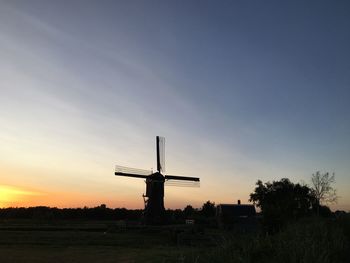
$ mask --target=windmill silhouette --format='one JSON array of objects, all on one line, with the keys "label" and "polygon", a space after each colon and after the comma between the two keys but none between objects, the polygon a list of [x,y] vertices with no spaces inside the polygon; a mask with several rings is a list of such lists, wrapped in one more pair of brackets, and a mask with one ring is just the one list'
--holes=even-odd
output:
[{"label": "windmill silhouette", "polygon": [[157,166],[157,172],[120,166],[116,165],[115,175],[120,176],[132,177],[137,178],[141,178],[146,180],[146,194],[143,194],[145,204],[144,217],[146,224],[161,224],[165,222],[164,193],[164,184],[178,186],[199,186],[200,179],[196,177],[192,177],[169,175],[162,175],[165,171],[165,138],[156,135],[156,144]]}]

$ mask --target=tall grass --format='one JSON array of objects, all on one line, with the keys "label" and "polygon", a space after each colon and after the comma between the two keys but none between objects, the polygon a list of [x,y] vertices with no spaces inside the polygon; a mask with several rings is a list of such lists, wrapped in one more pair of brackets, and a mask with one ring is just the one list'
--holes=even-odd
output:
[{"label": "tall grass", "polygon": [[276,234],[268,236],[264,235],[238,236],[224,237],[224,241],[211,251],[198,255],[191,255],[184,262],[212,263],[221,262],[270,262],[297,263],[316,262],[321,263],[348,262],[347,253],[349,246],[349,228],[350,224],[348,219],[342,223],[338,221],[327,220],[318,218],[313,218],[300,221],[289,225]]}]

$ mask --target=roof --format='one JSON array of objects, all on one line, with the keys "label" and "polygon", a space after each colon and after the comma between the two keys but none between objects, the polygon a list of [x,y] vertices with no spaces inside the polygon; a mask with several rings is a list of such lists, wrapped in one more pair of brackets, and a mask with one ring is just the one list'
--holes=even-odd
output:
[{"label": "roof", "polygon": [[224,216],[242,217],[246,217],[255,216],[256,214],[255,206],[253,205],[249,205],[245,204],[241,205],[242,204],[222,204],[218,205],[218,214]]}]

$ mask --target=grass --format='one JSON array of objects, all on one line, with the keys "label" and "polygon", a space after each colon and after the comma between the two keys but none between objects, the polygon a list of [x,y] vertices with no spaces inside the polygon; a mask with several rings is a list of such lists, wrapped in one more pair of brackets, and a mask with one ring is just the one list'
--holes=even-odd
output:
[{"label": "grass", "polygon": [[36,222],[29,220],[18,220],[12,221],[0,222],[0,263],[13,262],[100,262],[177,262],[179,258],[181,259],[183,254],[198,253],[202,249],[202,245],[196,246],[189,244],[184,245],[178,244],[177,234],[174,228],[162,227],[156,227],[121,229],[116,228],[113,222],[108,221],[104,222],[80,222],[76,221],[72,222],[67,221],[47,223],[48,222]]},{"label": "grass", "polygon": [[[274,262],[293,263],[314,262],[323,263],[348,262],[349,240],[350,240],[349,231],[349,218],[343,222],[314,218],[297,222],[286,227],[280,232],[274,235],[269,236],[263,235],[257,235],[231,236],[227,235],[227,239],[210,251],[196,260],[195,262],[202,263],[229,262]],[[192,258],[186,262],[194,262]]]},{"label": "grass", "polygon": [[153,262],[157,263],[174,262],[192,263],[239,262],[282,262],[286,263],[307,262],[318,262],[322,263],[335,262],[347,262],[346,254],[349,248],[350,232],[350,218],[335,221],[317,219],[304,220],[290,225],[277,234],[270,236],[254,234],[242,234],[214,229],[207,229],[203,232],[195,229],[176,227],[159,227],[120,229],[114,227],[114,222],[86,222],[72,221],[52,222],[14,221],[0,222],[0,262],[4,263],[9,262],[55,262]]}]

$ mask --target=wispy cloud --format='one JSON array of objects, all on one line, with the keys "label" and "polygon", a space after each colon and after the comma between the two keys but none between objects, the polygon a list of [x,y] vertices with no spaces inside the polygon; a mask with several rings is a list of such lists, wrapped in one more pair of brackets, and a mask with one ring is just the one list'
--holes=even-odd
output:
[{"label": "wispy cloud", "polygon": [[[2,1],[0,11],[0,146],[0,170],[7,165],[21,168],[21,172],[14,173],[10,182],[8,173],[0,171],[0,179],[4,183],[23,182],[59,193],[61,189],[100,196],[109,191],[111,199],[129,189],[135,203],[144,185],[140,181],[140,189],[132,182],[113,177],[113,167],[116,163],[144,168],[154,167],[154,135],[164,135],[167,139],[167,165],[173,171],[203,177],[202,187],[196,198],[205,200],[209,195],[220,200],[217,190],[230,197],[238,186],[247,194],[257,178],[268,180],[287,175],[296,180],[319,169],[338,166],[340,180],[347,181],[349,146],[347,138],[349,129],[347,100],[349,93],[337,87],[347,87],[348,77],[340,60],[348,62],[347,35],[342,34],[348,27],[336,18],[325,19],[315,11],[313,15],[320,32],[324,23],[331,23],[326,27],[338,29],[329,35],[310,29],[309,16],[296,20],[291,10],[284,10],[283,21],[273,15],[267,20],[260,20],[261,11],[243,3],[234,3],[223,11],[220,4],[202,14],[174,3],[154,8],[147,4],[129,6],[127,2],[89,3],[76,1],[68,7],[60,2],[50,3],[43,1],[33,3]],[[317,61],[310,55],[313,47],[326,51],[319,54]],[[20,194],[21,189],[12,189],[13,194],[30,197],[30,192]],[[311,31],[316,40],[326,37],[333,41],[315,41],[309,38]],[[336,63],[332,60],[321,62],[325,55],[338,58]],[[334,65],[334,73],[328,75],[329,65]],[[344,40],[335,48],[338,38]],[[283,30],[275,25],[284,25]]]}]

